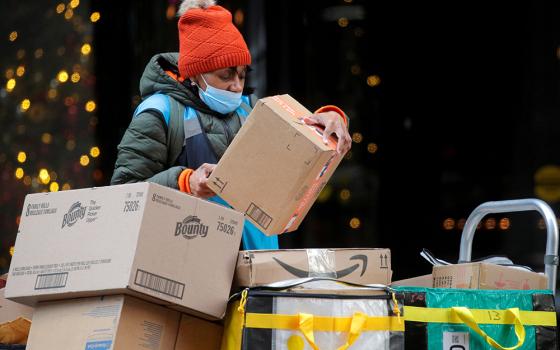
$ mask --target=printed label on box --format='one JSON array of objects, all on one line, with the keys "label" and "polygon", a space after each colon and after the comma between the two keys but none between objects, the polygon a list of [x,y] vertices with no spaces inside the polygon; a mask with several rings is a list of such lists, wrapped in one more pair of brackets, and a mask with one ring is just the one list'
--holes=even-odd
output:
[{"label": "printed label on box", "polygon": [[469,332],[443,332],[443,350],[470,350],[469,341]]}]

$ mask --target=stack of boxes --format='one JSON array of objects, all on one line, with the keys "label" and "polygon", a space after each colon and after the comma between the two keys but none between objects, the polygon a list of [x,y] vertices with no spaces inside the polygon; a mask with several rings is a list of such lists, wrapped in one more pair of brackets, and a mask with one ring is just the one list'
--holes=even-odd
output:
[{"label": "stack of boxes", "polygon": [[303,124],[302,118],[311,113],[290,97],[283,95],[261,100],[222,159],[209,180],[214,191],[237,211],[153,183],[142,183],[28,195],[25,201],[5,294],[11,302],[34,307],[33,321],[26,349],[151,349],[158,350],[219,349],[222,329],[220,322],[224,317],[235,271],[235,288],[256,286],[287,279],[313,276],[339,278],[351,282],[389,284],[391,276],[390,253],[387,249],[323,249],[268,251],[239,251],[245,217],[267,234],[295,231],[343,156],[335,152],[336,140],[330,138],[328,144],[323,143],[320,128]]},{"label": "stack of boxes", "polygon": [[5,294],[9,300],[35,307],[28,349],[55,349],[63,340],[69,348],[114,349],[146,348],[153,349],[183,349],[175,346],[184,313],[212,320],[220,320],[225,312],[243,228],[243,215],[233,210],[151,183],[132,184],[52,193],[27,195]]},{"label": "stack of boxes", "polygon": [[[233,291],[262,286],[279,281],[309,277],[326,277],[357,284],[391,284],[391,252],[387,249],[314,249],[259,251],[238,251],[246,218],[268,235],[295,231],[344,155],[336,154],[336,140],[331,137],[325,145],[320,128],[303,124],[303,118],[311,113],[289,96],[283,95],[261,99],[209,178],[209,186],[237,211],[151,183],[142,183],[50,193],[31,194],[26,197],[6,289],[0,288],[0,326],[20,316],[33,319],[26,349],[88,349],[215,350],[220,348],[223,329],[222,324],[233,283]],[[434,267],[432,274],[398,282],[392,285],[460,288],[501,289],[545,289],[546,277],[534,273],[486,264],[469,264]]]}]

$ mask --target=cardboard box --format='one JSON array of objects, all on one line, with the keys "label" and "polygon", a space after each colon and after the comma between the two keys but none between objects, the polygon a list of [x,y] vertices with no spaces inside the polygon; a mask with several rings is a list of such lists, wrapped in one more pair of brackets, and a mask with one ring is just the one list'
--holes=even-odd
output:
[{"label": "cardboard box", "polygon": [[392,275],[391,264],[391,253],[389,249],[364,248],[356,248],[348,249],[340,248],[338,249],[309,249],[240,251],[237,263],[234,285],[241,287],[249,287],[260,286],[284,280],[309,277],[330,277],[353,283],[364,284],[390,284]]},{"label": "cardboard box", "polygon": [[28,195],[25,202],[6,289],[6,297],[14,301],[31,305],[39,301],[114,294],[131,294],[162,305],[170,305],[178,310],[211,318],[221,318],[225,312],[241,238],[244,220],[243,215],[230,209],[185,194],[169,188],[150,183],[134,184]]},{"label": "cardboard box", "polygon": [[222,325],[204,320],[191,316],[183,314],[181,318],[178,335],[176,341],[175,350],[219,350],[221,345],[223,329]]},{"label": "cardboard box", "polygon": [[542,289],[547,289],[547,277],[541,274],[518,268],[497,265],[485,263],[467,263],[463,264],[438,266],[433,266],[433,273],[434,287],[439,288],[487,289],[507,289],[522,290],[533,289],[537,290]]},{"label": "cardboard box", "polygon": [[249,117],[209,177],[208,185],[216,193],[238,211],[244,212],[249,219],[268,236],[296,230],[343,157],[336,152],[336,141],[332,136],[327,144],[323,143],[321,130],[317,127],[304,124],[302,118],[312,113],[287,94],[260,99]]},{"label": "cardboard box", "polygon": [[41,303],[37,305],[28,341],[27,350],[44,350],[75,349],[97,350],[102,349],[122,350],[135,349],[174,350],[174,346],[180,321],[180,313],[170,309],[128,296],[120,295],[101,297],[83,298],[52,302]]},{"label": "cardboard box", "polygon": [[31,320],[33,315],[33,308],[26,305],[21,304],[5,299],[4,294],[5,288],[0,288],[0,324],[6,322],[15,320],[19,317],[23,317],[27,319]]},{"label": "cardboard box", "polygon": [[424,275],[416,277],[401,280],[392,282],[391,285],[393,287],[397,287],[401,286],[406,287],[425,287],[432,288],[433,286],[433,278],[432,274],[427,274],[429,275]]}]

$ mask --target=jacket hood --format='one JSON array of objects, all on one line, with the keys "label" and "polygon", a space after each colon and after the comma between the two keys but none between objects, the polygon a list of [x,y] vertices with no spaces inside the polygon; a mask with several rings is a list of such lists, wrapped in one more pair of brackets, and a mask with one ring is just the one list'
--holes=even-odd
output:
[{"label": "jacket hood", "polygon": [[163,93],[168,95],[187,106],[192,107],[202,112],[218,116],[222,115],[208,108],[200,99],[195,89],[191,90],[189,87],[170,76],[166,71],[170,71],[178,76],[178,69],[177,65],[178,59],[178,53],[161,53],[152,57],[146,67],[140,81],[140,94],[143,99],[155,93]]}]

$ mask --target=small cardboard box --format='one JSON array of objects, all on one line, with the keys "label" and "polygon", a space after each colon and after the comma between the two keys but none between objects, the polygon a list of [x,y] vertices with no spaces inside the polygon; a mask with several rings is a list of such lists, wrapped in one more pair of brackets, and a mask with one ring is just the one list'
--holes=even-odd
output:
[{"label": "small cardboard box", "polygon": [[175,350],[220,350],[223,330],[223,326],[217,323],[207,321],[189,315],[183,314],[181,318],[178,335],[176,341]]},{"label": "small cardboard box", "polygon": [[433,286],[433,278],[432,274],[427,274],[429,275],[424,275],[416,277],[401,280],[395,281],[391,283],[391,286],[396,287],[402,286],[405,287],[427,287],[432,288]]},{"label": "small cardboard box", "polygon": [[243,215],[230,209],[193,197],[172,189],[151,183],[131,184],[60,192],[32,194],[26,197],[5,293],[6,297],[14,301],[30,305],[40,301],[113,294],[131,294],[159,304],[168,305],[182,311],[214,319],[223,317],[228,299],[244,223]]},{"label": "small cardboard box", "polygon": [[170,350],[174,349],[180,318],[179,312],[132,297],[120,295],[101,297],[83,298],[60,301],[39,303],[36,308],[27,345],[27,350],[44,350],[77,349],[95,350],[104,349],[120,350],[137,349]]},{"label": "small cardboard box", "polygon": [[249,117],[209,177],[208,186],[235,209],[242,212],[262,231],[268,236],[296,230],[343,157],[336,152],[336,140],[332,136],[326,145],[322,140],[322,132],[320,128],[304,124],[302,119],[312,113],[287,94],[260,99]]},{"label": "small cardboard box", "polygon": [[511,289],[515,290],[540,289],[547,289],[547,276],[519,268],[498,265],[485,263],[466,263],[462,264],[439,266],[433,266],[433,273],[434,288],[452,288],[475,289]]},{"label": "small cardboard box", "polygon": [[4,294],[5,288],[0,288],[0,324],[6,322],[15,320],[19,317],[23,317],[27,319],[31,320],[33,315],[33,308],[26,305],[21,304],[5,299]]},{"label": "small cardboard box", "polygon": [[360,284],[390,284],[392,275],[391,264],[391,253],[389,249],[367,248],[356,248],[348,249],[341,248],[337,249],[308,249],[240,251],[237,263],[234,285],[238,287],[249,287],[260,286],[284,280],[311,277],[328,277],[335,278],[348,282]]}]

